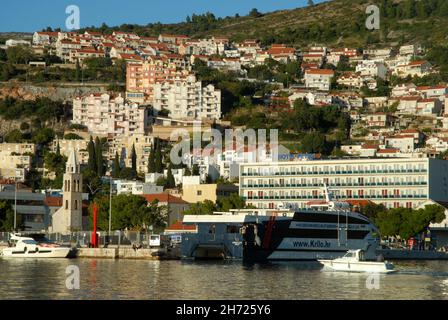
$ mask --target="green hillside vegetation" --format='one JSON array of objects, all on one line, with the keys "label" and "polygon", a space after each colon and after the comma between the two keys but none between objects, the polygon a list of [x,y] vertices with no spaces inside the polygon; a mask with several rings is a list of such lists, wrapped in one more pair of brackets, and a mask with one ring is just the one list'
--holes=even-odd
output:
[{"label": "green hillside vegetation", "polygon": [[[336,45],[362,46],[368,44],[419,42],[425,45],[433,43],[447,44],[446,30],[448,26],[448,2],[444,0],[334,0],[308,7],[291,10],[283,10],[262,14],[253,9],[247,16],[239,16],[219,18],[210,13],[188,17],[185,22],[174,24],[151,23],[145,26],[130,24],[125,24],[112,28],[104,24],[99,28],[88,28],[108,33],[118,31],[133,32],[143,36],[156,36],[161,33],[185,34],[194,37],[201,37],[214,35],[227,36],[234,40],[242,40],[248,38],[260,39],[263,44],[282,43],[297,45],[319,44]],[[370,4],[377,4],[381,9],[381,31],[369,31],[364,27],[367,16],[365,9]]]}]

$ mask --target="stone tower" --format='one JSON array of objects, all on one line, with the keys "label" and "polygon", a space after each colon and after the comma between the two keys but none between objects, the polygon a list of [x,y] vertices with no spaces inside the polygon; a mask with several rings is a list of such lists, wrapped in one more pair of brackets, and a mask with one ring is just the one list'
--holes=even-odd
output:
[{"label": "stone tower", "polygon": [[61,208],[53,214],[51,231],[59,233],[67,233],[71,231],[78,231],[82,230],[82,191],[83,185],[82,176],[80,170],[80,166],[75,151],[72,149],[66,164],[66,171],[63,177],[63,200]]}]

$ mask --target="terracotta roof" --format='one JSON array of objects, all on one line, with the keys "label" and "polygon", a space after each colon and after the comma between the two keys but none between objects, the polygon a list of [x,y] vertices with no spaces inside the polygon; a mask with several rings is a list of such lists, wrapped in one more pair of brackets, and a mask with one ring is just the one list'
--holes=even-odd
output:
[{"label": "terracotta roof", "polygon": [[367,205],[368,204],[373,203],[373,202],[369,200],[365,200],[366,199],[362,200],[346,200],[350,205],[355,206],[359,206],[363,207]]},{"label": "terracotta roof", "polygon": [[397,149],[381,149],[376,152],[378,153],[389,154],[393,153],[397,153],[400,151]]},{"label": "terracotta roof", "polygon": [[178,221],[171,225],[166,228],[165,231],[169,230],[170,231],[196,231],[197,229],[195,225],[188,225],[181,223],[183,222]]},{"label": "terracotta roof", "polygon": [[45,204],[50,207],[60,207],[62,206],[63,198],[61,197],[47,196],[44,201]]},{"label": "terracotta roof", "polygon": [[141,195],[149,202],[147,203],[151,203],[155,200],[157,200],[160,202],[169,203],[186,204],[190,204],[178,197],[173,196],[167,193],[163,193],[161,194],[151,194]]},{"label": "terracotta roof", "polygon": [[422,65],[428,62],[424,60],[419,60],[417,61],[413,61],[409,63],[409,66],[413,66]]},{"label": "terracotta roof", "polygon": [[313,74],[330,75],[334,75],[334,71],[330,69],[308,69],[306,72],[306,74]]}]

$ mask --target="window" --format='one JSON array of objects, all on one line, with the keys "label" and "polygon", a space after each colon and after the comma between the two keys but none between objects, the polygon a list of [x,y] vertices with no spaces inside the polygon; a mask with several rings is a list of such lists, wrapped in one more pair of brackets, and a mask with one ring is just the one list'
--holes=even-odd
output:
[{"label": "window", "polygon": [[202,190],[198,190],[197,192],[197,196],[201,196],[202,194]]},{"label": "window", "polygon": [[68,200],[66,200],[65,209],[68,210],[69,205]]}]

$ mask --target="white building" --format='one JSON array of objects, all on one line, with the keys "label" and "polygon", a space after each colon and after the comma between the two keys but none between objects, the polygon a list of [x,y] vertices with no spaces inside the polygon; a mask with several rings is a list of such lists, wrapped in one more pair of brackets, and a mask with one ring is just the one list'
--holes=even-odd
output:
[{"label": "white building", "polygon": [[356,66],[356,72],[360,74],[362,77],[367,78],[374,78],[379,77],[377,78],[385,79],[387,74],[387,69],[384,63],[376,61],[370,60],[364,60]]},{"label": "white building", "polygon": [[332,78],[334,77],[334,71],[329,69],[308,69],[305,73],[305,84],[307,88],[314,88],[319,90],[323,90],[327,91],[330,90]]},{"label": "white building", "polygon": [[221,116],[221,91],[216,89],[212,84],[203,88],[201,81],[197,81],[195,75],[190,75],[186,77],[177,77],[175,80],[154,84],[154,97],[153,106],[155,110],[160,111],[164,109],[170,112],[169,117],[176,119],[200,119],[204,118],[213,119],[219,119]]},{"label": "white building", "polygon": [[5,45],[8,49],[8,47],[21,46],[30,46],[31,44],[30,42],[25,40],[20,40],[10,39],[5,41]]},{"label": "white building", "polygon": [[103,94],[93,94],[86,96],[73,99],[73,118],[72,123],[86,126],[91,134],[96,135],[113,135],[111,136],[121,135],[144,134],[149,124],[149,111],[146,107],[133,103],[129,104],[120,95],[114,98],[105,93]]},{"label": "white building", "polygon": [[448,202],[448,161],[424,158],[379,158],[374,159],[353,159],[323,160],[265,163],[256,163],[240,164],[240,195],[250,204],[260,208],[270,208],[275,209],[280,207],[305,208],[309,201],[324,199],[323,190],[323,185],[327,184],[333,190],[336,197],[345,200],[369,200],[373,202],[384,204],[387,208],[400,207],[416,208],[429,200],[440,202]]},{"label": "white building", "polygon": [[64,156],[69,157],[72,150],[76,150],[77,158],[81,165],[88,164],[88,146],[89,140],[77,139],[56,139],[52,141],[51,148],[52,153],[53,151],[55,154],[59,145],[59,150],[60,154]]},{"label": "white building", "polygon": [[159,194],[163,193],[163,186],[158,186],[154,184],[139,181],[119,180],[113,180],[112,184],[118,195],[123,194],[143,195],[146,194]]},{"label": "white building", "polygon": [[415,139],[413,135],[395,135],[397,136],[388,137],[385,139],[387,147],[397,149],[402,153],[411,153],[415,151]]}]

